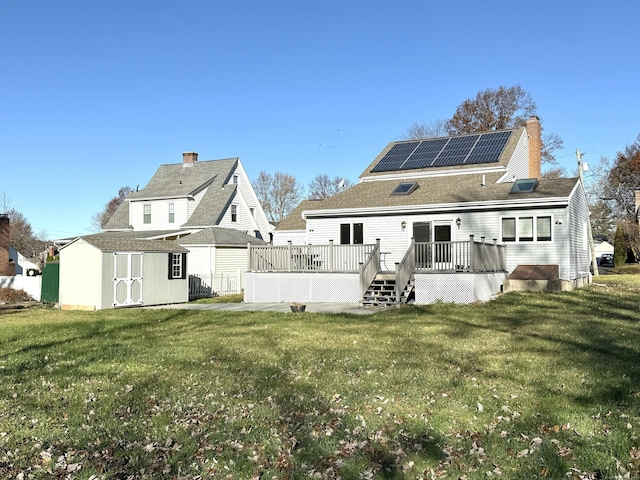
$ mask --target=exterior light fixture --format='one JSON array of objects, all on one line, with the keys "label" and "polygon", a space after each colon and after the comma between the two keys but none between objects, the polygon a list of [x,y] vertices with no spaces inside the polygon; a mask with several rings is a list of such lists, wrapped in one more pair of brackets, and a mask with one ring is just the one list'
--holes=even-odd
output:
[{"label": "exterior light fixture", "polygon": [[458,229],[460,228],[462,222],[461,221],[460,217],[458,217],[455,222]]},{"label": "exterior light fixture", "polygon": [[407,225],[406,221],[402,221],[401,224],[401,228],[403,232],[405,230]]}]

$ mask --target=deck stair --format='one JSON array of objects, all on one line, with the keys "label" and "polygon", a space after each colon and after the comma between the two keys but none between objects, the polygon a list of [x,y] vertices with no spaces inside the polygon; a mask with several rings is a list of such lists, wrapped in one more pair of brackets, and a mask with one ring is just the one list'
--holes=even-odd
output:
[{"label": "deck stair", "polygon": [[392,272],[379,272],[374,279],[364,295],[362,304],[365,306],[394,306],[400,303],[406,303],[413,293],[414,287],[414,281],[413,276],[408,284],[401,293],[400,302],[396,302],[396,275]]}]

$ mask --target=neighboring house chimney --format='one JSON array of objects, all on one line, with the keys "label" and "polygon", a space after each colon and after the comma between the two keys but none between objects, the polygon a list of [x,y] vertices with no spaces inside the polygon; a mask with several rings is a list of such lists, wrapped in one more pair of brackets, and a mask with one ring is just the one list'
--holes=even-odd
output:
[{"label": "neighboring house chimney", "polygon": [[9,268],[9,248],[10,244],[9,239],[10,224],[8,215],[4,214],[0,214],[0,276],[11,276],[15,275],[15,267]]},{"label": "neighboring house chimney", "polygon": [[186,167],[192,166],[196,161],[197,163],[198,154],[195,152],[186,152],[184,153],[183,154],[183,166]]},{"label": "neighboring house chimney", "polygon": [[526,123],[526,131],[529,138],[528,146],[529,148],[529,178],[541,178],[541,151],[542,147],[541,132],[541,126],[539,118],[536,116],[531,116],[529,120]]}]

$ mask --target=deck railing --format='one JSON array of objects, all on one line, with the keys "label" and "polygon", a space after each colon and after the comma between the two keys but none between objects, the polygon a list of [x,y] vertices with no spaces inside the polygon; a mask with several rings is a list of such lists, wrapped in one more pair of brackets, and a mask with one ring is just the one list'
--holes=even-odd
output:
[{"label": "deck railing", "polygon": [[361,298],[363,297],[376,276],[380,269],[380,239],[376,239],[376,244],[374,249],[365,261],[359,265],[360,280]]},{"label": "deck railing", "polygon": [[485,243],[485,237],[481,237],[481,242],[475,241],[473,234],[468,241],[442,242],[415,242],[415,271],[458,271],[467,272],[490,271],[501,271],[506,270],[506,246],[497,244],[496,240],[491,243]]},{"label": "deck railing", "polygon": [[294,245],[290,244],[283,246],[255,246],[248,244],[249,259],[248,268],[250,272],[329,272],[358,273],[360,264],[365,262],[376,249],[376,244],[336,245],[331,240],[328,245]]},{"label": "deck railing", "polygon": [[[255,246],[248,244],[249,259],[248,270],[252,272],[330,272],[357,273],[365,270],[367,279],[381,270],[380,261],[380,243],[355,245],[335,245],[331,240],[328,245],[294,245],[290,244],[283,246]],[[443,242],[416,242],[412,239],[409,248],[401,261],[396,266],[397,279],[406,284],[413,272],[459,272],[502,271],[506,270],[506,246],[497,244],[496,240],[487,244],[483,236],[479,242],[474,240],[474,235],[467,241]]]}]

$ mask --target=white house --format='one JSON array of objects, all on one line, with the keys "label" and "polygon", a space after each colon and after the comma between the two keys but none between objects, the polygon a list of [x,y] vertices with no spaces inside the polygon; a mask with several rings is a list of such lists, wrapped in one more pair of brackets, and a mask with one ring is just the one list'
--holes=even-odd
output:
[{"label": "white house", "polygon": [[9,257],[15,264],[15,271],[16,275],[33,276],[40,272],[40,268],[36,263],[32,262],[25,257],[12,246],[14,245],[10,245],[9,250]]},{"label": "white house", "polygon": [[[222,276],[226,279],[225,285],[233,285],[238,292],[242,285],[242,275],[247,267],[247,244],[263,245],[272,238],[273,230],[259,202],[244,168],[238,158],[204,161],[198,161],[198,153],[186,152],[181,163],[161,165],[144,188],[131,192],[109,220],[102,233],[80,238],[97,248],[113,248],[120,252],[144,252],[144,245],[158,247],[157,241],[168,241],[166,248],[173,249],[175,245],[182,245],[190,257],[184,267],[185,280],[182,301],[188,300],[189,278],[193,277],[192,285],[198,285],[198,291],[213,295],[220,292],[214,281]],[[75,255],[84,255],[90,250],[71,243],[60,248],[60,298],[72,298],[68,305],[85,305],[78,294],[67,291],[68,288],[76,288],[70,278],[85,275],[83,264]],[[117,250],[118,243],[136,242],[136,250]],[[94,282],[81,290],[83,296],[91,288],[104,288],[105,282]],[[171,292],[162,303],[172,302],[176,298]],[[100,309],[110,304],[101,296]],[[162,271],[153,269],[150,274],[163,276]],[[93,292],[92,306],[101,293]],[[124,306],[123,302],[115,301],[111,306]],[[171,282],[171,290],[182,284]],[[147,298],[141,302],[148,304]]]},{"label": "white house", "polygon": [[[373,279],[396,274],[397,268],[411,270],[392,301],[399,301],[407,280],[415,294],[416,302],[423,303],[439,300],[464,302],[487,298],[500,291],[508,276],[519,265],[556,265],[559,278],[568,288],[589,283],[588,210],[583,188],[578,178],[549,180],[540,178],[540,122],[533,116],[525,127],[459,136],[392,142],[363,170],[359,183],[332,197],[319,202],[307,202],[293,212],[294,218],[282,222],[276,229],[273,249],[304,245],[304,255],[313,255],[312,267],[298,273],[309,276],[315,269],[336,279],[340,271],[347,276],[358,273],[359,266],[344,260],[342,267],[334,262],[338,251],[349,246],[373,245],[375,249],[363,252],[359,262],[368,267],[369,257],[377,256],[371,274],[352,281],[348,299],[366,303],[366,296],[372,296]],[[291,280],[291,267],[262,263],[256,250],[255,264],[250,267],[244,296],[247,301],[266,301],[262,286],[266,276],[271,276],[272,292],[283,291],[283,296],[272,301],[312,301],[321,294],[316,281],[292,298],[286,286],[277,287],[278,278],[301,285],[303,277]],[[494,256],[492,261],[478,263],[480,256]],[[395,289],[393,277],[384,288]],[[320,250],[321,245],[332,245],[328,251]],[[464,281],[474,293],[465,292]],[[323,302],[327,299],[326,292],[322,292]]]}]

